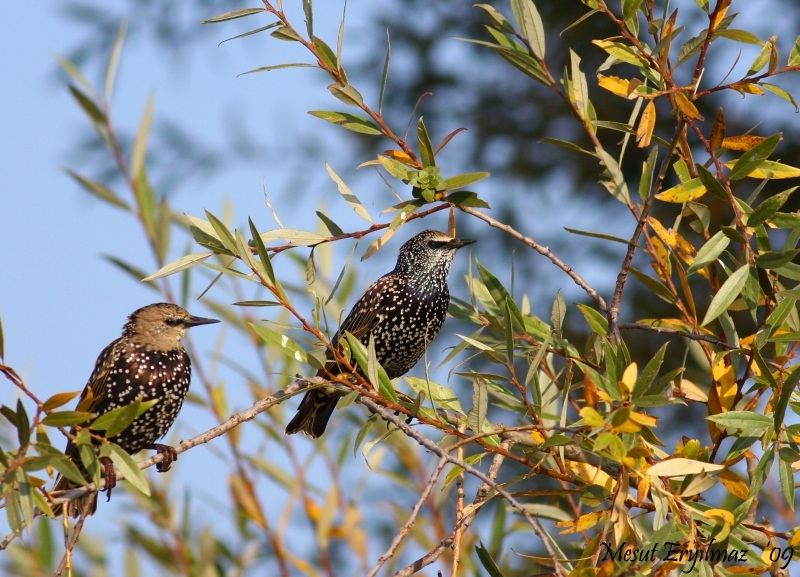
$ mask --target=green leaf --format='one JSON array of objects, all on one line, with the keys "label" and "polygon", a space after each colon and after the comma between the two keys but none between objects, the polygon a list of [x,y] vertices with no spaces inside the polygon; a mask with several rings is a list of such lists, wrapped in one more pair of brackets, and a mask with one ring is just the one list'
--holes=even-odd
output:
[{"label": "green leaf", "polygon": [[771,219],[784,204],[788,200],[789,196],[797,190],[797,187],[793,187],[772,196],[764,200],[753,212],[746,216],[746,225],[749,227],[756,227]]},{"label": "green leaf", "polygon": [[773,418],[769,416],[747,411],[731,411],[706,417],[706,419],[722,427],[742,431],[744,436],[757,436],[773,427]]},{"label": "green leaf", "polygon": [[205,260],[214,254],[213,252],[204,252],[185,255],[166,265],[154,273],[141,280],[145,282],[148,282],[174,274],[192,267],[196,264]]},{"label": "green leaf", "polygon": [[335,172],[330,165],[326,161],[325,166],[327,171],[332,180],[336,183],[338,191],[356,214],[371,224],[375,224],[365,207],[339,176]]},{"label": "green leaf", "polygon": [[77,425],[84,423],[95,416],[96,413],[80,411],[56,411],[47,415],[42,421],[43,424],[54,427],[63,427]]},{"label": "green leaf", "polygon": [[435,161],[433,149],[429,136],[422,117],[419,118],[418,125],[418,142],[421,160],[424,167],[430,167],[435,166]]},{"label": "green leaf", "polygon": [[370,120],[364,117],[357,115],[332,111],[311,111],[308,113],[331,123],[339,125],[349,130],[360,133],[370,135],[378,135],[382,134],[381,129]]},{"label": "green leaf", "polygon": [[314,65],[305,63],[286,63],[283,64],[264,66],[249,70],[242,73],[236,76],[241,76],[263,72],[267,72],[275,70],[293,68],[317,68]]},{"label": "green leaf", "polygon": [[109,457],[124,476],[126,480],[137,490],[146,496],[150,496],[150,491],[149,486],[143,472],[137,465],[131,456],[124,449],[113,443],[105,443],[101,446],[100,455]]},{"label": "green leaf", "polygon": [[484,179],[490,176],[490,172],[475,172],[473,173],[465,173],[449,178],[445,180],[446,189],[449,191],[455,190],[469,185]]},{"label": "green leaf", "polygon": [[716,318],[726,310],[741,293],[747,280],[750,270],[749,265],[744,265],[730,275],[713,298],[702,322],[700,326],[705,326]]},{"label": "green leaf", "polygon": [[105,431],[105,437],[110,438],[116,436],[124,430],[139,416],[158,403],[158,399],[144,401],[138,399],[130,404],[107,412],[100,416],[92,422],[89,428],[92,430],[100,430]]},{"label": "green leaf", "polygon": [[69,85],[69,89],[75,99],[93,123],[97,125],[102,125],[106,123],[107,119],[105,115],[90,97],[85,94],[73,85]]},{"label": "green leaf", "polygon": [[269,35],[277,39],[285,41],[301,42],[303,39],[293,30],[286,26],[282,25]]},{"label": "green leaf", "polygon": [[202,21],[203,24],[210,23],[214,23],[226,21],[245,17],[266,11],[266,8],[246,8],[244,9],[240,9],[224,13]]},{"label": "green leaf", "polygon": [[79,395],[80,391],[75,391],[71,392],[67,392],[57,393],[48,398],[42,405],[42,410],[46,412],[52,411],[54,409],[64,405]]},{"label": "green leaf", "polygon": [[283,239],[297,246],[308,246],[315,245],[328,240],[328,237],[315,232],[286,228],[279,228],[259,234],[259,237],[263,243],[270,242],[279,239]]},{"label": "green leaf", "polygon": [[718,231],[715,235],[704,244],[698,251],[692,264],[687,271],[687,275],[703,268],[714,261],[722,254],[729,244],[730,240],[722,231]]},{"label": "green leaf", "polygon": [[224,223],[210,212],[206,209],[205,212],[206,216],[216,235],[227,251],[232,255],[236,255],[237,249],[235,239],[233,235]]},{"label": "green leaf", "polygon": [[483,545],[481,541],[477,547],[476,545],[476,552],[481,563],[486,570],[489,577],[503,577],[503,575],[488,551]]},{"label": "green leaf", "polygon": [[85,177],[68,169],[66,171],[68,175],[81,185],[84,189],[105,201],[111,204],[129,211],[131,206],[123,200],[112,191],[101,183]]},{"label": "green leaf", "polygon": [[449,388],[438,383],[425,379],[409,376],[403,377],[415,392],[426,395],[430,400],[446,409],[452,410],[463,416],[465,413],[456,394]]},{"label": "green leaf", "polygon": [[788,61],[788,65],[793,66],[800,65],[800,35],[796,40],[790,52]]},{"label": "green leaf", "polygon": [[[339,70],[339,64],[335,54],[331,48],[321,39],[313,36],[313,42],[322,63],[329,69],[333,71]],[[348,84],[343,88],[349,88]]]},{"label": "green leaf", "polygon": [[794,107],[796,112],[800,111],[800,107],[798,107],[798,104],[792,95],[781,87],[774,85],[770,83],[763,82],[759,82],[758,85],[763,88],[777,95],[782,98],[788,102]]},{"label": "green leaf", "polygon": [[249,217],[248,221],[251,233],[252,242],[256,249],[266,280],[275,286],[277,283],[274,274],[274,272],[269,254],[261,237],[253,221]]},{"label": "green leaf", "polygon": [[758,144],[743,154],[735,163],[730,173],[730,179],[735,180],[743,178],[747,176],[754,170],[760,167],[763,161],[767,159],[777,146],[782,137],[781,132],[768,137]]},{"label": "green leaf", "polygon": [[602,313],[587,305],[579,303],[576,303],[576,307],[582,312],[590,328],[598,335],[603,336],[607,334],[608,330],[608,320]]},{"label": "green leaf", "polygon": [[488,387],[486,381],[477,375],[473,380],[473,406],[467,414],[467,420],[470,428],[476,433],[483,432],[488,412]]},{"label": "green leaf", "polygon": [[756,257],[756,265],[760,268],[771,270],[776,270],[794,261],[798,254],[800,254],[800,249],[791,249],[793,250],[779,251],[767,251],[762,253]]},{"label": "green leaf", "polygon": [[341,86],[341,85],[335,83],[328,86],[328,88],[332,95],[342,102],[348,105],[359,108],[363,107],[363,98],[359,92],[355,88],[350,85]]},{"label": "green leaf", "polygon": [[531,0],[512,0],[511,5],[514,18],[522,34],[527,40],[530,46],[531,51],[536,58],[543,60],[545,56],[545,35],[542,20],[534,4]]},{"label": "green leaf", "polygon": [[377,382],[371,381],[373,385],[378,387],[379,393],[391,402],[397,403],[398,399],[396,392],[391,382],[382,366],[380,366],[374,354],[374,349],[369,352],[360,341],[348,331],[345,335],[351,351],[360,369],[368,374],[371,361],[375,367]]},{"label": "green leaf", "polygon": [[490,208],[490,205],[478,197],[476,193],[467,191],[460,190],[447,195],[447,201],[455,205],[467,207],[480,208]]},{"label": "green leaf", "polygon": [[307,363],[306,354],[300,346],[292,339],[287,334],[276,331],[261,324],[251,323],[247,323],[264,341],[279,350],[285,355],[299,362],[303,363]]}]

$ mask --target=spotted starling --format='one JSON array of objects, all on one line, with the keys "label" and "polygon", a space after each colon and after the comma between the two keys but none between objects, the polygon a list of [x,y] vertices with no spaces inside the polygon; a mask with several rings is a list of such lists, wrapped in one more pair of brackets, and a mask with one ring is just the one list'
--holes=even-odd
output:
[{"label": "spotted starling", "polygon": [[[122,336],[106,347],[98,358],[90,378],[78,402],[78,409],[101,415],[115,409],[129,405],[137,400],[146,401],[157,399],[157,403],[140,415],[123,431],[108,440],[118,445],[131,455],[145,449],[156,449],[165,459],[156,465],[159,472],[167,471],[177,456],[175,448],[155,442],[166,434],[177,416],[189,388],[191,375],[191,361],[180,341],[188,328],[220,321],[193,316],[177,305],[166,303],[156,303],[140,308],[131,314],[123,329]],[[91,515],[96,510],[96,494],[90,493],[67,504],[69,514],[76,517],[85,510]],[[108,494],[117,482],[113,467],[108,457],[101,457]],[[65,451],[85,474],[75,444],[69,440]],[[54,491],[66,491],[78,486],[62,476],[56,482]],[[95,435],[102,436],[102,431],[92,432],[95,445],[101,444]]]},{"label": "spotted starling", "polygon": [[[391,380],[408,372],[418,361],[441,328],[445,319],[449,302],[448,275],[456,250],[475,241],[453,238],[439,231],[427,230],[407,241],[400,249],[395,268],[371,285],[351,310],[332,339],[332,343],[335,347],[346,332],[350,332],[366,346],[371,334],[374,338],[376,357]],[[339,397],[316,389],[306,393],[295,416],[286,427],[286,434],[302,432],[316,438],[322,435]],[[317,377],[336,372],[336,362],[328,362],[325,368],[318,372]]]}]

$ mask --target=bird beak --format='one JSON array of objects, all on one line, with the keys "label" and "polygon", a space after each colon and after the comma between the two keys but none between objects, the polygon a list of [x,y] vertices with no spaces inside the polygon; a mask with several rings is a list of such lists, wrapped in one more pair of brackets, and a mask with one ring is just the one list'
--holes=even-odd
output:
[{"label": "bird beak", "polygon": [[188,327],[191,327],[200,325],[211,324],[220,322],[219,320],[200,317],[195,316],[191,316],[190,318],[186,320],[183,324]]},{"label": "bird beak", "polygon": [[458,249],[476,242],[476,240],[468,239],[462,239],[454,238],[447,243],[447,247],[454,249]]}]

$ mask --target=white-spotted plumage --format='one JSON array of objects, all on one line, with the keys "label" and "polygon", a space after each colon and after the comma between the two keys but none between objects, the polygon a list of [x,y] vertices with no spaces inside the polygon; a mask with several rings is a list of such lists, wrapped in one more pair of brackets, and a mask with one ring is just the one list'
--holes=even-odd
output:
[{"label": "white-spotted plumage", "polygon": [[[144,449],[157,449],[165,458],[157,465],[158,471],[166,471],[177,456],[173,448],[155,443],[165,435],[177,417],[190,386],[191,374],[191,361],[181,342],[187,328],[219,321],[194,316],[175,304],[158,303],[143,307],[131,314],[121,336],[106,347],[99,356],[91,376],[79,399],[78,410],[102,415],[116,409],[130,405],[138,400],[145,401],[157,400],[156,404],[134,419],[126,429],[108,439],[132,455]],[[69,504],[69,513],[75,517],[88,505],[87,512],[92,513],[96,504],[95,495],[90,494]],[[73,442],[69,440],[65,453],[84,471]],[[64,491],[77,486],[64,477],[59,477],[53,491]],[[113,468],[106,464],[106,485],[109,489],[114,486]],[[93,443],[100,445],[103,431],[93,431]]]},{"label": "white-spotted plumage", "polygon": [[[344,332],[350,332],[366,345],[373,336],[375,343],[376,357],[391,380],[409,371],[419,360],[444,323],[449,302],[448,275],[456,250],[475,241],[453,238],[441,232],[429,230],[416,235],[400,248],[395,268],[372,284],[353,307],[331,341],[336,346]],[[297,414],[286,427],[286,433],[303,432],[313,437],[320,437],[339,398],[316,389],[307,393],[299,405]],[[335,362],[326,367],[327,372],[336,372]],[[326,371],[321,370],[317,376],[325,376]]]}]

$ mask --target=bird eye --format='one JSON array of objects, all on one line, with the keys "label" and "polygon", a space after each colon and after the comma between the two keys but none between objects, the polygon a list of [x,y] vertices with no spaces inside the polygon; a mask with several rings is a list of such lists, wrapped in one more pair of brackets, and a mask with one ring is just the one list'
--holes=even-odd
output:
[{"label": "bird eye", "polygon": [[166,318],[164,322],[169,326],[176,326],[180,324],[180,320],[179,319],[170,317],[171,318]]},{"label": "bird eye", "polygon": [[441,248],[447,244],[447,242],[446,241],[436,240],[429,240],[428,243],[429,248],[433,249],[437,249]]}]

